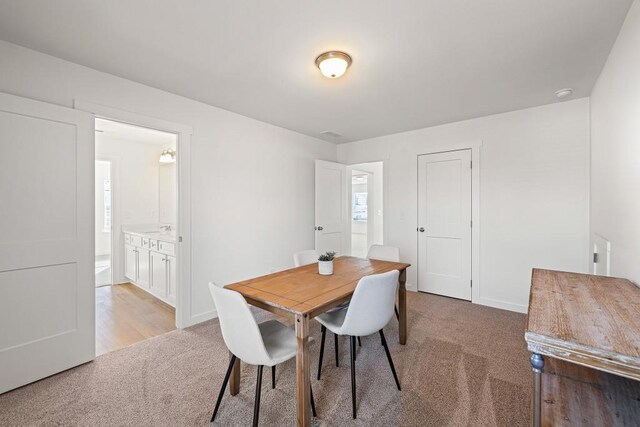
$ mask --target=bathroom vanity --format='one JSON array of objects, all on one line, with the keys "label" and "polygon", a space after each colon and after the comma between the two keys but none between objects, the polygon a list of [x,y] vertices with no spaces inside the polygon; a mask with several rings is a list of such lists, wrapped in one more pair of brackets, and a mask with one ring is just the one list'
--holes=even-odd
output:
[{"label": "bathroom vanity", "polygon": [[132,283],[150,293],[161,300],[175,307],[176,295],[176,240],[174,234],[152,230],[137,231],[128,229],[123,231],[124,239],[124,265],[125,275]]}]

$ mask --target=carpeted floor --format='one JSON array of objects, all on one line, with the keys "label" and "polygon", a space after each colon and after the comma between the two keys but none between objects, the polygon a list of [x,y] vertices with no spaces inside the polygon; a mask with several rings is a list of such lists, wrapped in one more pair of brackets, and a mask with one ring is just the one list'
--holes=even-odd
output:
[{"label": "carpeted floor", "polygon": [[[526,348],[523,337],[524,315],[490,308],[433,295],[409,293],[409,333],[407,346],[400,346],[397,341],[397,323],[394,317],[385,331],[402,386],[402,392],[397,391],[378,335],[363,338],[357,357],[357,382],[358,420],[351,419],[350,377],[348,339],[341,339],[339,368],[335,367],[332,338],[329,333],[321,381],[316,381],[318,341],[312,345],[312,382],[318,412],[317,425],[326,426],[362,425],[383,426],[529,426],[530,373]],[[95,361],[0,396],[0,426],[62,425],[97,426],[206,426],[229,360],[216,320],[184,330],[174,331],[99,357]],[[295,426],[295,364],[293,360],[278,366],[277,388],[272,391],[269,370],[264,373],[260,421],[261,426]],[[256,373],[255,367],[243,364],[241,393],[237,396],[225,395],[215,426],[238,426],[251,425]],[[314,322],[311,334],[319,339],[319,326]],[[267,318],[268,314],[258,314],[259,320]]]}]

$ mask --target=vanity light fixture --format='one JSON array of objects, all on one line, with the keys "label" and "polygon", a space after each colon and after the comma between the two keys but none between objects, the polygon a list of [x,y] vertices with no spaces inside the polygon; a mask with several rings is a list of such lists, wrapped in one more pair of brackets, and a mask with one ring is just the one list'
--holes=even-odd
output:
[{"label": "vanity light fixture", "polygon": [[346,53],[338,51],[330,51],[322,54],[317,57],[315,62],[323,75],[328,78],[334,79],[343,75],[351,64],[352,60],[350,56]]},{"label": "vanity light fixture", "polygon": [[162,151],[159,162],[164,164],[173,163],[176,161],[176,155],[175,150],[169,148]]}]

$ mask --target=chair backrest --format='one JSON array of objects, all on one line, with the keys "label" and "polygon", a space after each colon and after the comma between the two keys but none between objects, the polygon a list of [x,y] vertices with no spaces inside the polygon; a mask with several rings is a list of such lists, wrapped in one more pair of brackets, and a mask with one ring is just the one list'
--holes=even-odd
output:
[{"label": "chair backrest", "polygon": [[255,365],[264,365],[269,363],[270,359],[257,323],[245,299],[237,292],[209,283],[209,288],[217,310],[221,330],[224,341],[229,350],[237,357],[244,362]]},{"label": "chair backrest", "polygon": [[294,263],[295,267],[299,267],[305,265],[316,263],[318,260],[318,255],[316,249],[312,250],[305,250],[297,252],[293,254]]},{"label": "chair backrest", "polygon": [[367,256],[368,259],[375,259],[380,260],[387,261],[400,262],[400,255],[399,248],[391,246],[381,245],[374,244],[370,246]]},{"label": "chair backrest", "polygon": [[376,275],[365,276],[358,283],[348,307],[344,322],[341,328],[341,334],[356,336],[362,336],[374,333],[382,329],[390,320],[394,314],[395,298],[399,275],[399,270],[392,270],[392,271]]}]

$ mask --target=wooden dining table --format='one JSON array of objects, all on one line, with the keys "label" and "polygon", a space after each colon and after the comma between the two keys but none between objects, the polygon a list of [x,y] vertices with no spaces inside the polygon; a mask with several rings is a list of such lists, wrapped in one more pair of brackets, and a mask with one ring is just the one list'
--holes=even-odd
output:
[{"label": "wooden dining table", "polygon": [[[406,283],[406,269],[411,265],[406,263],[364,259],[346,256],[334,259],[334,273],[329,276],[319,275],[317,263],[286,270],[229,285],[225,288],[240,292],[249,304],[284,317],[293,318],[297,340],[296,373],[297,426],[311,426],[310,393],[310,374],[309,329],[311,319],[333,308],[350,300],[360,279],[368,275],[383,273],[394,270],[399,270],[398,304],[399,316],[399,343],[405,345],[407,337]],[[230,393],[235,396],[240,390],[240,361],[236,360],[230,379]]]}]

